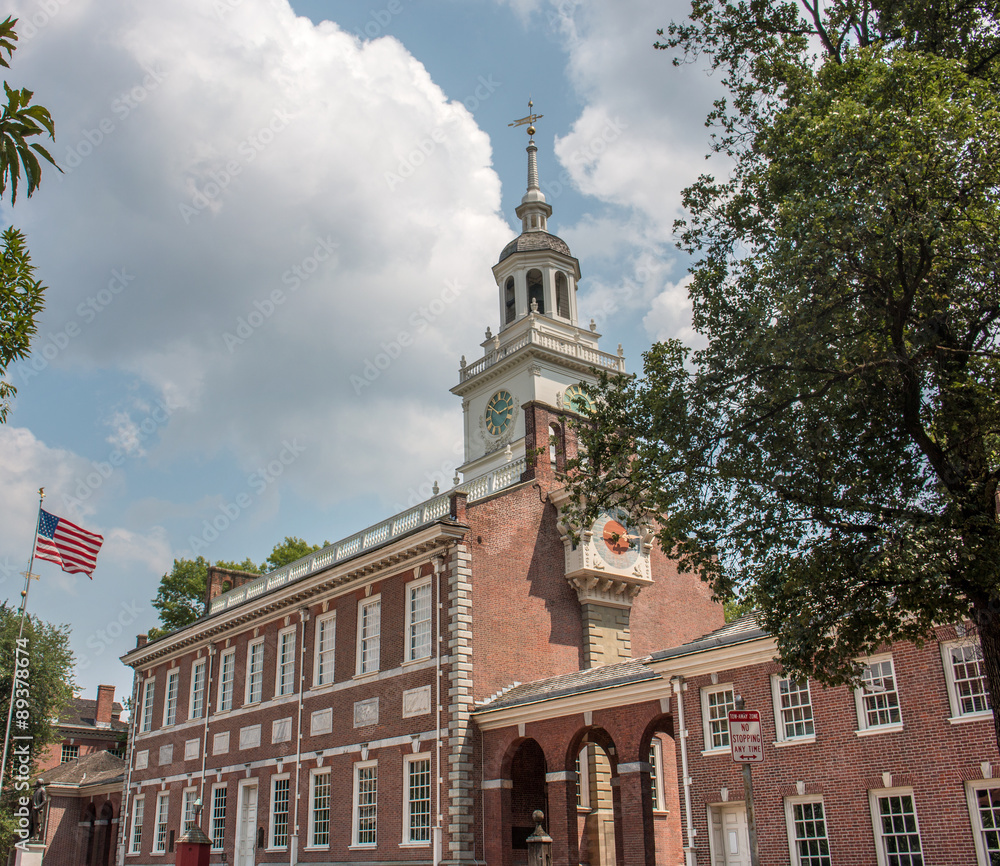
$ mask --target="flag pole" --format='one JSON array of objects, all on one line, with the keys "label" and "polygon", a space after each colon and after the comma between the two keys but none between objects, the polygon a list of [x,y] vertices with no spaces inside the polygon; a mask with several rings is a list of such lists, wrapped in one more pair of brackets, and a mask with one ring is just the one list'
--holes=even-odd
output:
[{"label": "flag pole", "polygon": [[[19,647],[23,633],[24,621],[30,584],[38,534],[41,522],[42,504],[44,497],[44,486],[39,491],[39,505],[36,523],[36,530],[33,541],[27,570],[25,574],[25,586],[21,593],[22,598],[20,610],[20,619],[17,648]],[[17,667],[16,662],[12,668],[12,676],[11,691],[4,740],[2,760],[0,764],[0,794],[3,789],[9,746],[10,733],[17,682]],[[15,650],[15,661],[17,655]]]}]

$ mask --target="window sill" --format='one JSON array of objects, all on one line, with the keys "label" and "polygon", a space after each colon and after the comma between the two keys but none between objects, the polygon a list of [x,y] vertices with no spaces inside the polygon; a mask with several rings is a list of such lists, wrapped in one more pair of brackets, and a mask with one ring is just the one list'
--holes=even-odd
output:
[{"label": "window sill", "polygon": [[779,748],[803,744],[812,744],[816,742],[816,736],[813,735],[786,739],[773,742],[773,746]]},{"label": "window sill", "polygon": [[265,853],[283,853],[288,851],[288,847],[286,845],[281,847],[270,847],[263,849]]},{"label": "window sill", "polygon": [[402,849],[413,849],[430,848],[432,842],[429,841],[425,842],[406,842],[400,843],[398,847]]},{"label": "window sill", "polygon": [[902,722],[897,724],[878,726],[854,731],[857,737],[862,737],[876,735],[886,733],[902,732],[904,728]]},{"label": "window sill", "polygon": [[959,716],[953,716],[948,718],[948,723],[954,725],[972,722],[989,721],[993,719],[992,711],[983,713],[972,713]]},{"label": "window sill", "polygon": [[402,663],[401,667],[405,668],[420,664],[421,663],[426,662],[432,658],[432,655],[428,654],[428,655],[417,658],[406,659]]},{"label": "window sill", "polygon": [[347,850],[373,850],[377,849],[377,843],[368,843],[361,845],[349,845]]},{"label": "window sill", "polygon": [[727,745],[727,747],[705,750],[700,753],[703,756],[727,756],[731,755],[731,749]]},{"label": "window sill", "polygon": [[[353,680],[358,681],[372,680],[378,677],[379,671],[377,670],[363,673],[356,673],[352,678]],[[367,845],[362,847],[368,847]]]},{"label": "window sill", "polygon": [[315,684],[308,689],[309,695],[319,695],[333,690],[333,688],[336,684],[336,682],[327,682],[329,683]]},{"label": "window sill", "polygon": [[329,845],[325,845],[323,846],[306,846],[301,850],[309,852],[324,851],[329,851]]}]

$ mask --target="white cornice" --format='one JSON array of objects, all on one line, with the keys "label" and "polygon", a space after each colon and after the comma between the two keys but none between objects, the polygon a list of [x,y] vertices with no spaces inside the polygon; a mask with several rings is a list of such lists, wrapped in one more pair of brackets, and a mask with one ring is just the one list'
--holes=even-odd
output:
[{"label": "white cornice", "polygon": [[433,551],[463,537],[468,529],[464,526],[437,522],[425,527],[390,544],[333,566],[326,570],[285,585],[279,590],[198,621],[180,631],[129,652],[121,657],[122,663],[134,668],[160,663],[185,654],[197,645],[230,633],[244,630],[250,622],[275,615],[278,610],[300,607],[312,598],[336,587],[340,596],[376,579],[379,572],[399,569],[404,563],[427,556]]},{"label": "white cornice", "polygon": [[773,662],[777,654],[777,644],[772,636],[762,636],[748,641],[712,647],[661,660],[651,659],[647,665],[665,678],[676,676],[691,677],[711,673]]}]

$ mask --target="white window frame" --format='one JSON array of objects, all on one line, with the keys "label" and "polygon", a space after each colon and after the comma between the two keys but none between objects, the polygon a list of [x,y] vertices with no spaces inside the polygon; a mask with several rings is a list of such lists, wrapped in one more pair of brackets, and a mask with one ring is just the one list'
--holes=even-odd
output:
[{"label": "white window frame", "polygon": [[173,668],[167,672],[166,678],[164,698],[163,727],[169,727],[175,725],[177,721],[177,709],[179,693],[179,684],[180,672],[179,668]]},{"label": "white window frame", "polygon": [[195,818],[195,802],[197,798],[198,787],[188,787],[183,790],[180,829],[178,837],[186,832],[189,819],[193,825]]},{"label": "white window frame", "polygon": [[[378,765],[377,760],[372,760],[354,762],[353,777],[352,819],[351,848],[373,849],[377,847]],[[372,804],[364,803],[365,807],[371,806],[373,810],[373,829],[375,837],[374,841],[368,842],[360,842],[359,837],[361,830],[360,810],[362,806],[360,788],[362,772],[371,769],[375,769],[374,784],[375,782],[374,799]]]},{"label": "white window frame", "polygon": [[[429,576],[422,579],[410,581],[406,586],[405,641],[405,656],[404,661],[411,662],[431,658],[433,649],[433,595],[431,587],[431,578]],[[413,620],[413,603],[415,592],[426,588],[428,592],[428,614],[426,620]],[[427,650],[418,655],[414,653],[413,646],[414,628],[423,622],[427,622]]]},{"label": "white window frame", "polygon": [[142,720],[140,734],[152,731],[153,715],[153,709],[155,697],[155,677],[151,677],[145,681],[143,688]]},{"label": "white window frame", "polygon": [[[275,697],[285,696],[294,694],[296,690],[295,676],[296,660],[296,633],[298,626],[294,625],[283,629],[278,632],[277,640],[275,685],[274,692]],[[282,659],[286,650],[286,646],[290,646],[288,659]],[[287,671],[287,683],[282,682]]]},{"label": "white window frame", "polygon": [[245,699],[244,706],[261,702],[263,698],[264,664],[264,637],[250,641],[247,646],[246,659]]},{"label": "white window frame", "polygon": [[[307,849],[328,849],[330,845],[330,839],[332,835],[333,797],[332,799],[332,778],[331,769],[327,767],[310,770],[309,784]],[[323,843],[316,843],[316,828],[315,824],[316,812],[315,796],[316,792],[316,780],[321,777],[325,777],[328,789],[326,810],[327,814],[326,825],[327,842]]]},{"label": "white window frame", "polygon": [[154,818],[152,854],[166,854],[169,828],[169,791],[161,791],[157,793],[156,808]]},{"label": "white window frame", "polygon": [[[432,814],[433,772],[432,756],[429,751],[405,756],[403,763],[403,825],[402,844],[409,847],[430,847],[433,837]],[[427,840],[417,840],[412,838],[411,815],[412,795],[410,771],[411,766],[418,761],[427,763],[428,789],[427,803],[428,835]]]},{"label": "white window frame", "polygon": [[137,855],[141,853],[142,834],[145,806],[145,795],[138,794],[133,797],[132,811],[131,830],[129,836],[129,844],[128,855]]},{"label": "white window frame", "polygon": [[650,784],[656,803],[653,812],[659,814],[668,812],[665,801],[665,789],[663,781],[663,759],[662,740],[654,734],[650,743]]},{"label": "white window frame", "polygon": [[[211,851],[222,851],[225,847],[225,833],[228,804],[228,783],[217,783],[212,786],[211,799],[211,819],[208,834],[212,841]],[[216,833],[217,825],[220,825],[219,842],[216,846]],[[220,804],[216,792],[222,792],[223,796]]]},{"label": "white window frame", "polygon": [[883,694],[887,692],[869,692],[863,685],[854,689],[854,694],[858,723],[856,734],[863,735],[870,733],[895,732],[903,729],[899,684],[892,655],[888,654],[881,654],[876,656],[860,659],[859,663],[866,667],[889,663],[893,684],[893,692],[895,696],[895,708],[900,720],[896,722],[891,722],[880,724],[869,724],[865,699],[866,694]]},{"label": "white window frame", "polygon": [[313,687],[318,687],[333,684],[335,680],[336,644],[336,610],[316,618],[314,632]]},{"label": "white window frame", "polygon": [[204,717],[205,709],[207,660],[203,658],[194,660],[191,667],[191,675],[189,699],[189,720]]},{"label": "white window frame", "polygon": [[[381,595],[377,594],[358,602],[357,644],[357,660],[356,671],[358,676],[365,676],[378,672],[380,668],[381,602]],[[373,634],[366,637],[363,627],[366,610],[378,606],[378,630]],[[368,641],[373,642],[374,650],[372,655],[371,666],[365,665],[364,651]]]},{"label": "white window frame", "polygon": [[[287,850],[292,831],[291,822],[291,810],[292,792],[289,773],[282,773],[271,776],[269,816],[268,850],[279,851]],[[283,845],[276,842],[276,789],[278,781],[287,781],[288,783],[285,805],[285,828],[284,835],[286,840]]]},{"label": "white window frame", "polygon": [[[982,823],[982,818],[978,802],[978,792],[987,789],[1000,789],[1000,779],[966,781],[965,787],[977,859],[977,866],[991,866],[989,855],[984,841],[985,830]],[[1000,835],[1000,830],[990,829]]]},{"label": "white window frame", "polygon": [[[718,746],[714,744],[713,739],[709,706],[710,696],[728,691],[732,697],[728,703],[735,709],[735,697],[736,693],[732,683],[720,684],[702,687],[700,696],[701,702],[704,750],[702,754],[731,754],[728,724],[728,717],[725,718],[725,743]],[[714,721],[723,721],[721,717]]]},{"label": "white window frame", "polygon": [[591,811],[590,792],[589,759],[588,746],[584,745],[578,754],[576,761],[577,771],[577,786],[578,798],[577,808],[586,811]]},{"label": "white window frame", "polygon": [[[825,834],[823,838],[826,843],[828,852],[830,851],[829,819],[823,797],[819,795],[803,795],[805,796],[785,797],[784,802],[784,807],[791,866],[802,866],[802,861],[800,857],[797,844],[798,840],[795,828],[795,807],[802,805],[819,805],[823,810],[823,821]],[[827,858],[831,866],[835,863],[832,853],[828,853]]]},{"label": "white window frame", "polygon": [[869,798],[878,866],[890,866],[886,854],[879,805],[879,800],[890,797],[909,797],[913,807],[913,816],[917,837],[920,844],[922,862],[926,862],[926,854],[923,850],[923,843],[920,831],[919,821],[913,789],[908,787],[869,790]]},{"label": "white window frame", "polygon": [[[802,743],[815,742],[815,716],[813,710],[809,680],[796,680],[785,674],[772,674],[771,679],[772,695],[777,743]],[[804,685],[806,695],[808,699],[808,704],[799,705],[798,709],[808,706],[809,716],[808,722],[812,728],[812,732],[799,735],[788,735],[786,730],[785,709],[781,701],[781,685],[785,682],[797,685]]]},{"label": "white window frame", "polygon": [[982,651],[977,639],[972,636],[941,643],[942,661],[946,680],[951,711],[951,722],[992,719],[992,709],[990,708],[989,691],[985,676],[985,669],[982,673],[983,686],[987,708],[982,711],[963,712],[954,669],[952,650],[969,646],[978,650],[982,665]]},{"label": "white window frame", "polygon": [[[227,712],[233,709],[235,672],[235,648],[230,648],[220,653],[218,694],[217,713]],[[229,675],[227,679],[227,667]]]},{"label": "white window frame", "polygon": [[66,743],[62,743],[60,753],[60,763],[66,763],[75,760],[79,757],[79,744]]}]

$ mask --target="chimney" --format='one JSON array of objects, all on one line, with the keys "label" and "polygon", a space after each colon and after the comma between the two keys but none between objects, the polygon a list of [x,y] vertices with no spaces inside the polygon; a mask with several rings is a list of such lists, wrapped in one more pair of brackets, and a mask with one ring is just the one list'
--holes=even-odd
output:
[{"label": "chimney", "polygon": [[138,634],[136,638],[136,648],[140,648],[146,645],[148,641],[148,634]]},{"label": "chimney", "polygon": [[110,727],[112,719],[113,706],[115,689],[115,685],[98,685],[98,691],[97,704],[95,716],[98,727]]},{"label": "chimney", "polygon": [[206,614],[209,612],[212,600],[219,595],[241,586],[246,583],[261,578],[260,574],[225,568],[209,565],[207,571]]}]

